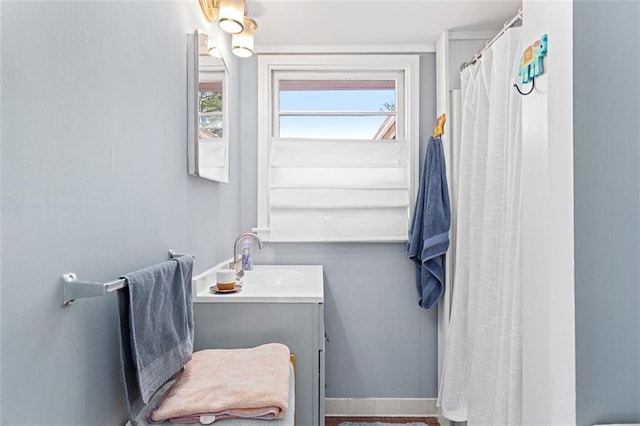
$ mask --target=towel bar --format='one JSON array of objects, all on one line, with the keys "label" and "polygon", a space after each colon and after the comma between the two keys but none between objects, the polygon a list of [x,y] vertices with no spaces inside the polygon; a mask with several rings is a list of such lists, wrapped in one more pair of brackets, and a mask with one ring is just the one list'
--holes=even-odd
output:
[{"label": "towel bar", "polygon": [[[78,280],[75,273],[68,273],[61,275],[62,299],[62,307],[68,306],[73,303],[76,299],[91,297],[102,296],[126,287],[126,282],[124,278],[119,279],[103,283]],[[178,253],[173,250],[169,250],[169,257],[174,258],[188,255],[189,254]]]}]

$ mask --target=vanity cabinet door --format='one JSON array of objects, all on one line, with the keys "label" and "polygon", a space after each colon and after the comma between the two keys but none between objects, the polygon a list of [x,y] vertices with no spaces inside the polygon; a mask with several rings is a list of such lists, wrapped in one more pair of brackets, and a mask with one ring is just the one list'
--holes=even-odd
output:
[{"label": "vanity cabinet door", "polygon": [[251,347],[274,342],[286,344],[296,356],[296,421],[297,425],[324,426],[324,384],[321,358],[324,341],[323,303],[201,303],[194,304],[195,336],[194,350],[218,348],[222,349]]},{"label": "vanity cabinet door", "polygon": [[325,346],[326,336],[324,326],[324,315],[323,304],[318,304],[318,329],[319,347],[318,351],[319,361],[318,369],[319,407],[318,413],[319,425],[322,426],[325,424],[325,393],[326,389],[325,374]]}]

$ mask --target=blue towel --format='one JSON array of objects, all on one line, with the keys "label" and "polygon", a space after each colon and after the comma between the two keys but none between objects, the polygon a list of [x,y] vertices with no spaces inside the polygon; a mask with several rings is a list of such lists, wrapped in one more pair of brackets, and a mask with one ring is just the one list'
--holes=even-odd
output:
[{"label": "blue towel", "polygon": [[415,207],[414,215],[406,251],[410,258],[416,265],[416,282],[419,299],[419,305],[425,309],[429,309],[435,305],[443,293],[445,284],[445,254],[449,247],[450,211],[450,203],[447,184],[444,154],[441,139],[431,137],[427,146],[425,160],[420,180],[418,196]]},{"label": "blue towel", "polygon": [[193,265],[193,258],[189,256],[183,256],[125,275],[127,287],[118,293],[120,332],[120,341],[121,371],[130,418],[134,418],[143,405],[147,403],[155,392],[190,360],[193,350],[194,326],[192,306],[192,293],[191,284]]}]

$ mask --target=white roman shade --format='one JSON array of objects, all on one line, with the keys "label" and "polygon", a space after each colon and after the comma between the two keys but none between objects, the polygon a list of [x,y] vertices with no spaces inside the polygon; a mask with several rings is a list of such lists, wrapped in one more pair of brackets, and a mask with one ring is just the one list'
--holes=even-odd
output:
[{"label": "white roman shade", "polygon": [[[258,189],[258,226],[255,230],[267,241],[326,242],[372,241],[407,241],[410,222],[410,212],[415,194],[416,169],[414,165],[417,140],[401,136],[414,134],[407,130],[405,69],[385,69],[386,76],[392,71],[398,80],[400,106],[389,114],[391,119],[379,118],[383,122],[393,121],[401,130],[395,139],[373,138],[378,135],[372,132],[369,139],[355,139],[280,137],[278,132],[279,120],[277,95],[278,81],[269,67],[259,66],[267,75],[261,91],[268,100],[268,117],[260,117]],[[305,112],[299,115],[338,115],[342,113],[333,111]],[[335,68],[331,67],[327,78],[336,78]],[[358,74],[368,78],[366,64]],[[298,86],[305,75],[296,74]],[[291,68],[285,68],[287,77],[292,74]],[[286,111],[280,115],[295,115],[295,112]],[[318,70],[314,69],[314,80],[318,79]],[[378,111],[370,114],[380,116],[386,114]],[[263,56],[258,62],[269,62]]]},{"label": "white roman shade", "polygon": [[273,138],[271,142],[271,163],[269,169],[269,212],[271,241],[361,241],[378,240],[401,241],[407,238],[410,205],[407,146],[406,140],[371,141],[315,140],[284,140]]}]

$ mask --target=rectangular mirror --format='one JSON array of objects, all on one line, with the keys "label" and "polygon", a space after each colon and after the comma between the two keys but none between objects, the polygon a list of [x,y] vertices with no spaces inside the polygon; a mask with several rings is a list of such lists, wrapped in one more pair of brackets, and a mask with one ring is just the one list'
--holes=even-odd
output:
[{"label": "rectangular mirror", "polygon": [[187,111],[188,127],[188,174],[219,182],[228,183],[229,175],[228,95],[228,85],[226,68],[223,59],[210,55],[215,49],[206,33],[196,29],[193,34],[188,34],[187,51],[188,64],[187,68],[188,78],[188,107]]}]

